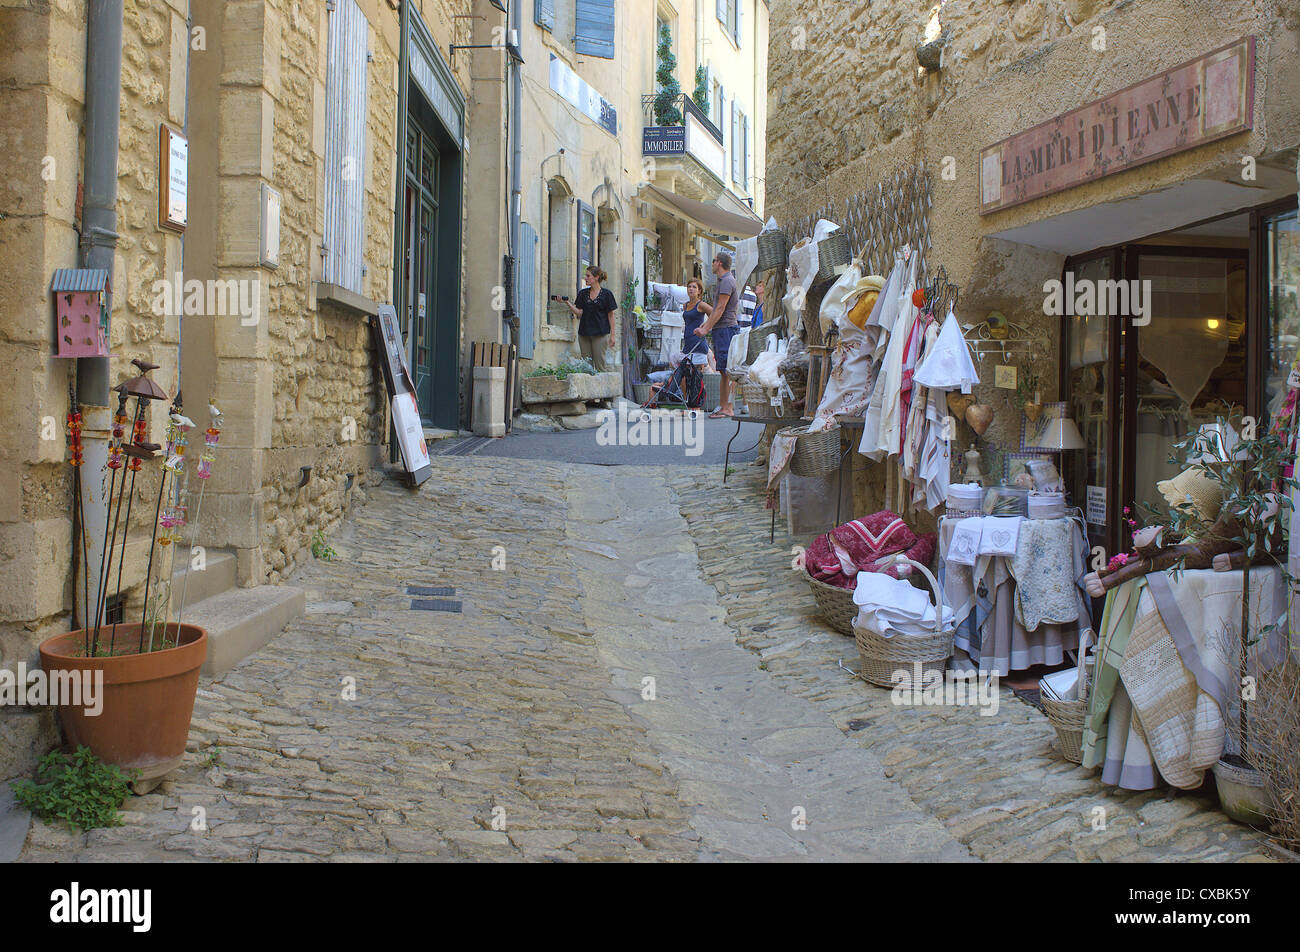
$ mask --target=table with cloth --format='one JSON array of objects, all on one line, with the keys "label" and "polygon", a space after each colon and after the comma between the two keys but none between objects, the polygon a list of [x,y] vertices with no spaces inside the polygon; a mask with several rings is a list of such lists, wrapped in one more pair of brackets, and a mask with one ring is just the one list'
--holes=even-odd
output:
[{"label": "table with cloth", "polygon": [[[1102,782],[1131,790],[1151,790],[1162,780],[1177,788],[1195,789],[1224,752],[1236,753],[1240,695],[1238,690],[1242,572],[1205,570],[1158,572],[1130,580],[1109,591],[1099,630],[1097,661],[1083,738],[1083,766],[1102,768]],[[1286,617],[1286,592],[1279,567],[1262,565],[1251,569],[1248,651],[1248,673],[1277,664],[1286,654],[1285,623],[1260,636],[1262,629]]]},{"label": "table with cloth", "polygon": [[1066,651],[1078,649],[1081,632],[1091,644],[1092,628],[1089,600],[1081,585],[1087,570],[1088,547],[1079,520],[1070,518],[1039,520],[987,517],[985,536],[995,537],[997,545],[986,544],[981,555],[978,528],[973,542],[969,533],[975,520],[945,515],[939,522],[939,578],[946,602],[954,608],[957,624],[954,647],[954,666],[975,667],[982,673],[1003,676],[1038,664],[1055,665],[1066,660]]}]

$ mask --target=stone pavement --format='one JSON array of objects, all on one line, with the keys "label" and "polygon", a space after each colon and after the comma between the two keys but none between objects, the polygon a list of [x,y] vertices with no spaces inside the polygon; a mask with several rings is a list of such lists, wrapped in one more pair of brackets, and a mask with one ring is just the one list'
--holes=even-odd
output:
[{"label": "stone pavement", "polygon": [[[433,477],[415,494],[386,481],[330,539],[339,559],[305,565],[292,580],[308,591],[308,614],[221,679],[201,684],[186,764],[153,793],[127,802],[124,827],[80,834],[34,822],[24,860],[619,860],[1235,859],[1258,855],[1262,843],[1193,796],[1108,795],[1090,775],[1055,758],[1052,731],[1039,714],[1005,693],[998,716],[983,719],[972,709],[902,709],[837,666],[857,662],[850,642],[821,625],[782,545],[770,546],[754,470],[746,466],[721,494],[719,467],[599,467],[540,461],[436,457]],[[455,587],[462,613],[413,611],[407,584]],[[1092,832],[1093,807],[1106,807],[1106,831]]]},{"label": "stone pavement", "polygon": [[1218,810],[1217,797],[1169,789],[1138,793],[1105,787],[1095,773],[1062,760],[1054,730],[1041,713],[1003,688],[997,714],[983,717],[975,707],[894,706],[890,691],[867,685],[840,666],[858,669],[856,643],[823,624],[801,573],[793,570],[792,544],[810,541],[786,537],[779,518],[775,545],[768,543],[769,515],[761,506],[762,470],[747,465],[729,479],[727,494],[717,492],[713,481],[674,471],[668,477],[690,526],[704,573],[718,592],[730,626],[780,688],[792,696],[808,699],[858,745],[879,757],[884,773],[977,858],[989,861],[1268,861],[1274,859],[1262,836],[1229,820]]}]

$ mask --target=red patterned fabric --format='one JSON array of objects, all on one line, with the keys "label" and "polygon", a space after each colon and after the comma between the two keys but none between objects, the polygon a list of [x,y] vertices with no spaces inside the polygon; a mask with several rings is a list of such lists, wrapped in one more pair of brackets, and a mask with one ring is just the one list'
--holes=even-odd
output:
[{"label": "red patterned fabric", "polygon": [[812,577],[828,584],[847,589],[854,589],[857,571],[884,572],[894,578],[900,578],[899,566],[879,564],[890,556],[900,553],[926,566],[934,557],[937,541],[935,532],[917,536],[894,512],[882,511],[866,517],[846,523],[817,538],[805,553],[805,566]]}]

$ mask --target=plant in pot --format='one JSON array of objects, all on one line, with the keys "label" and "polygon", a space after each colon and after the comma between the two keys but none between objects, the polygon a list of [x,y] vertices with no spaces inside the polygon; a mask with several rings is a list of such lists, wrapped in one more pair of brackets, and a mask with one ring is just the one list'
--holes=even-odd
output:
[{"label": "plant in pot", "polygon": [[[131,772],[137,785],[148,785],[178,766],[183,759],[201,666],[207,653],[207,631],[183,622],[184,588],[174,621],[169,621],[172,591],[170,570],[188,518],[185,455],[191,421],[183,416],[180,393],[172,404],[145,576],[143,605],[139,622],[105,621],[106,608],[121,596],[124,556],[131,528],[131,505],[136,477],[145,462],[153,461],[162,447],[145,441],[147,405],[167,396],[147,375],[154,365],[136,360],[140,374],[120,385],[109,447],[105,540],[96,593],[87,593],[85,627],[47,639],[39,647],[42,667],[51,679],[85,686],[79,695],[60,697],[59,714],[68,745],[86,747],[103,762]],[[210,406],[211,422],[204,435],[204,448],[194,475],[202,481],[195,513],[196,525],[220,432],[221,413]],[[70,426],[73,467],[81,466],[78,428]],[[128,436],[127,402],[135,397],[134,420]],[[81,547],[84,580],[90,571],[84,543]],[[70,702],[95,697],[97,704]],[[82,508],[77,478],[78,508]]]},{"label": "plant in pot", "polygon": [[[1274,619],[1252,616],[1252,566],[1280,566],[1282,583],[1290,590],[1293,581],[1286,570],[1285,547],[1281,543],[1291,507],[1291,493],[1298,485],[1291,472],[1294,456],[1286,427],[1277,427],[1257,438],[1245,427],[1248,438],[1240,438],[1226,420],[1220,417],[1215,424],[1202,426],[1176,445],[1186,463],[1201,477],[1211,480],[1223,498],[1220,512],[1212,524],[1191,500],[1171,506],[1165,523],[1173,536],[1194,537],[1218,552],[1213,561],[1215,569],[1241,568],[1242,588],[1237,636],[1229,632],[1229,643],[1235,643],[1239,693],[1235,725],[1236,752],[1225,753],[1213,768],[1222,808],[1231,819],[1246,823],[1266,825],[1271,806],[1263,772],[1259,768],[1262,753],[1253,734],[1252,710],[1260,689],[1258,673],[1271,667],[1263,662],[1264,644],[1280,633]],[[1182,554],[1170,568],[1175,574],[1185,566],[1188,555]]]}]

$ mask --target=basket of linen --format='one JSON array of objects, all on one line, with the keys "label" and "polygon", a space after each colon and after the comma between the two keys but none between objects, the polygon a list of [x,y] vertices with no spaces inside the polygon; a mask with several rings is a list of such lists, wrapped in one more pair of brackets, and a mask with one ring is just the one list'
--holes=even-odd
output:
[{"label": "basket of linen", "polygon": [[911,681],[937,674],[940,678],[952,653],[956,623],[953,610],[944,604],[940,587],[927,567],[903,556],[895,560],[921,573],[929,583],[934,597],[904,581],[882,573],[859,573],[853,599],[859,610],[853,627],[860,660],[860,677],[874,685],[892,689],[902,681]]}]

